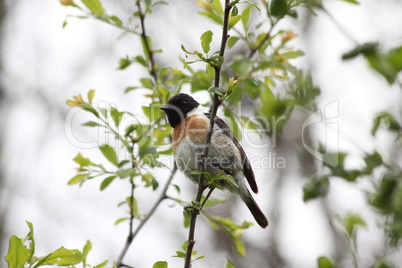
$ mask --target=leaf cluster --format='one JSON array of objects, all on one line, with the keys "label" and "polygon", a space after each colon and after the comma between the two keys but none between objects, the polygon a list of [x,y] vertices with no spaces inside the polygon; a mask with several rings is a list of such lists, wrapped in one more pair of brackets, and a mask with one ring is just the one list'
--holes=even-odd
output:
[{"label": "leaf cluster", "polygon": [[25,239],[21,238],[14,235],[10,238],[8,252],[5,258],[9,268],[34,268],[44,266],[53,265],[75,267],[75,265],[82,263],[83,267],[103,268],[107,265],[108,261],[105,261],[97,265],[92,266],[87,263],[87,256],[92,247],[91,242],[87,241],[82,251],[76,249],[70,250],[62,247],[42,257],[35,257],[35,242],[33,224],[27,221],[29,231]]},{"label": "leaf cluster", "polygon": [[[170,128],[163,119],[164,116],[159,109],[160,105],[168,100],[171,95],[181,91],[183,85],[189,84],[192,92],[207,90],[210,94],[219,96],[219,101],[224,103],[224,114],[229,119],[231,127],[237,138],[241,139],[241,127],[252,129],[262,134],[277,135],[283,127],[297,105],[311,110],[315,105],[315,98],[321,92],[314,85],[310,76],[293,66],[292,61],[304,55],[302,51],[292,48],[291,43],[296,36],[291,30],[274,30],[275,26],[286,16],[296,17],[296,7],[304,5],[304,1],[278,1],[264,2],[258,5],[247,1],[230,1],[229,7],[222,7],[220,1],[196,1],[201,10],[199,14],[221,25],[225,23],[225,10],[230,10],[226,28],[233,33],[227,41],[227,49],[233,49],[237,46],[243,45],[249,53],[229,57],[223,56],[222,48],[218,51],[210,51],[214,41],[214,33],[210,30],[203,33],[200,38],[200,50],[191,50],[181,45],[182,50],[186,55],[186,59],[182,59],[184,70],[158,66],[153,59],[154,53],[163,52],[153,48],[151,36],[146,35],[143,25],[147,15],[152,14],[152,6],[166,3],[147,0],[136,1],[138,9],[126,25],[118,18],[108,15],[99,0],[82,0],[83,7],[74,3],[68,4],[85,12],[85,17],[90,17],[100,20],[120,29],[126,33],[132,33],[139,36],[143,49],[142,55],[124,56],[118,62],[117,70],[128,70],[132,64],[138,64],[149,71],[149,77],[141,77],[138,84],[126,87],[125,92],[131,93],[138,89],[146,89],[149,93],[144,95],[148,100],[149,105],[142,106],[142,110],[148,122],[142,122],[129,112],[120,110],[116,107],[98,108],[93,102],[95,90],[90,90],[87,102],[79,95],[67,101],[68,105],[80,108],[92,114],[96,120],[85,122],[82,126],[99,128],[113,135],[118,146],[103,144],[98,147],[108,164],[96,163],[79,153],[74,159],[78,166],[76,175],[70,179],[69,184],[82,184],[89,180],[101,178],[100,189],[104,190],[115,181],[127,180],[136,188],[141,185],[157,190],[159,184],[158,179],[153,176],[150,168],[164,168],[164,164],[158,160],[160,155],[169,155],[173,153],[169,145]],[[244,257],[245,249],[240,237],[244,229],[248,228],[251,224],[246,222],[241,225],[235,224],[228,219],[223,219],[202,211],[211,226],[215,229],[223,229],[232,240],[238,253]],[[246,117],[236,115],[235,108],[242,98],[244,93],[257,102],[255,114],[269,120],[251,121]],[[125,198],[119,205],[127,205],[130,211],[130,216],[118,219],[115,223],[136,219],[143,219],[138,207],[139,201],[132,195]],[[188,226],[192,208],[199,210],[225,201],[205,198],[203,202],[195,202],[184,210],[185,226]],[[224,174],[213,176],[204,173],[208,187],[220,189],[222,181],[236,185],[232,177]],[[195,69],[190,65],[196,62],[205,63],[205,69]],[[222,86],[215,86],[217,71],[224,67],[219,74]],[[254,23],[253,18],[256,13],[261,14],[260,23]],[[139,25],[133,26],[136,18],[139,19]],[[121,158],[123,150],[128,157]],[[125,126],[126,120],[132,123]],[[277,118],[283,118],[279,124]]]},{"label": "leaf cluster", "polygon": [[[356,183],[363,178],[370,179],[373,185],[373,189],[367,193],[367,202],[376,211],[384,216],[384,230],[389,234],[389,243],[391,247],[398,247],[402,238],[402,170],[400,166],[388,163],[381,154],[377,151],[362,156],[362,161],[364,164],[360,169],[349,169],[345,168],[345,164],[348,154],[343,152],[327,152],[321,147],[319,149],[323,156],[322,163],[322,171],[305,183],[303,190],[304,191],[303,200],[308,201],[320,197],[325,197],[328,191],[331,180],[336,177],[351,183]],[[337,218],[337,224],[348,242],[349,246],[354,262],[354,267],[358,267],[356,233],[359,228],[364,228],[368,225],[358,213],[348,213]],[[388,112],[382,112],[374,118],[371,132],[374,137],[381,128],[397,135],[395,142],[400,143],[400,139],[402,131],[401,126],[395,116]],[[318,259],[318,267],[335,267],[334,263],[325,257]],[[372,267],[395,267],[383,259],[379,259]],[[374,175],[375,170],[382,172],[380,177]]]},{"label": "leaf cluster", "polygon": [[398,75],[402,70],[402,46],[396,47],[385,51],[381,49],[379,43],[368,42],[357,46],[351,50],[343,54],[342,59],[349,60],[360,56],[360,55],[364,57],[371,68],[384,77],[389,84],[393,84],[396,82]]}]

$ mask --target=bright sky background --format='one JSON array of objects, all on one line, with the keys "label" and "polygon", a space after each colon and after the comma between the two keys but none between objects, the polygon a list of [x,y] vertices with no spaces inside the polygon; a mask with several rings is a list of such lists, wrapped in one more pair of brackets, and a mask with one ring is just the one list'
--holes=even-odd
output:
[{"label": "bright sky background", "polygon": [[[85,94],[90,89],[96,89],[96,99],[117,105],[120,109],[138,113],[143,102],[140,91],[125,95],[124,87],[138,85],[138,78],[146,74],[138,65],[124,71],[115,71],[119,57],[142,53],[137,38],[129,36],[117,41],[120,31],[98,21],[69,19],[67,28],[61,29],[66,15],[75,14],[73,9],[63,7],[56,1],[31,0],[27,1],[7,1],[9,11],[5,26],[6,36],[1,41],[4,73],[2,82],[6,89],[6,104],[0,108],[3,133],[5,140],[1,165],[6,179],[5,187],[0,189],[1,205],[7,216],[5,231],[7,239],[13,234],[23,238],[28,231],[25,220],[34,223],[38,255],[43,255],[62,246],[81,249],[88,238],[94,246],[89,261],[95,265],[106,259],[115,259],[123,246],[128,230],[127,224],[113,225],[116,219],[125,216],[125,211],[116,205],[129,194],[126,184],[116,183],[103,192],[99,191],[99,181],[88,182],[82,188],[67,186],[67,182],[75,173],[73,159],[79,151],[97,162],[105,162],[97,150],[78,148],[66,138],[65,131],[72,129],[64,121],[72,113],[64,101],[74,95]],[[354,47],[353,43],[343,35],[326,14],[319,13],[304,30],[301,21],[307,14],[301,14],[299,20],[288,19],[277,28],[292,29],[299,37],[294,46],[302,49],[307,55],[296,64],[311,69],[316,84],[323,90],[319,100],[319,108],[338,102],[339,148],[355,155],[348,163],[351,167],[360,165],[358,156],[375,148],[385,153],[392,147],[392,138],[382,133],[378,139],[372,139],[369,132],[374,114],[386,110],[401,114],[402,91],[396,86],[389,86],[384,79],[368,68],[362,59],[343,62],[340,56]],[[314,267],[318,256],[332,254],[333,248],[327,242],[328,223],[319,218],[320,204],[315,201],[305,204],[302,200],[302,181],[295,169],[289,168],[282,192],[274,195],[281,200],[272,200],[270,195],[276,179],[268,179],[264,169],[255,169],[261,191],[256,198],[269,217],[272,206],[282,214],[277,226],[282,238],[278,246],[282,254],[291,260],[286,267]],[[360,43],[378,41],[387,49],[402,45],[402,4],[396,0],[364,0],[359,7],[335,0],[325,2],[325,6],[339,24]],[[196,15],[195,1],[181,0],[159,8],[150,16],[147,26],[149,35],[154,35],[154,46],[170,52],[156,56],[161,65],[172,64],[178,68],[182,67],[178,57],[183,55],[179,44],[184,43],[189,48],[198,46],[199,35],[210,28],[220,37],[220,28]],[[156,260],[167,260],[172,268],[181,266],[183,260],[171,257],[187,237],[187,231],[182,226],[182,208],[167,201],[160,208],[132,245],[124,262],[139,267],[150,267]],[[382,236],[371,212],[367,209],[363,190],[370,186],[362,184],[356,186],[334,179],[328,199],[329,205],[335,214],[347,211],[359,211],[368,221],[368,229],[359,233],[358,239],[362,256],[361,268],[373,263]],[[201,221],[197,241],[198,251],[207,255],[207,260],[193,267],[223,267],[224,257],[202,249],[211,237],[201,235],[204,226]],[[90,142],[97,139],[102,133],[78,126],[89,118],[85,115],[74,119],[71,127],[78,140]],[[270,228],[263,230],[255,227],[245,232],[245,236],[254,239],[257,244],[270,239]],[[190,200],[194,189],[181,175],[176,175],[175,183],[182,186],[181,198]],[[124,16],[134,11],[121,9],[111,1],[104,0],[104,7],[112,13]],[[325,141],[324,126],[317,126],[314,135]],[[294,137],[289,133],[288,152],[295,150]],[[138,199],[150,197],[150,190],[138,191]],[[402,254],[395,252],[394,261],[402,266]],[[253,220],[241,204],[239,208],[248,220]],[[5,252],[0,252],[0,266],[5,266]],[[336,148],[338,140],[328,140],[328,147]],[[144,213],[152,205],[150,201],[141,208]],[[156,175],[166,179],[167,173],[158,171]],[[7,241],[2,238],[2,251],[7,247]],[[291,157],[286,164],[296,165]],[[132,1],[125,0],[125,5],[132,6]],[[198,98],[206,98],[201,93]]]}]

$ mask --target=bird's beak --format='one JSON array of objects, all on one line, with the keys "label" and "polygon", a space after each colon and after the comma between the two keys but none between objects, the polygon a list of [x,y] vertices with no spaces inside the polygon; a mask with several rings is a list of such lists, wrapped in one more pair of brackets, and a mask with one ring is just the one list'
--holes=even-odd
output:
[{"label": "bird's beak", "polygon": [[160,109],[166,112],[166,111],[171,110],[175,110],[177,109],[176,106],[166,103],[165,105],[164,103],[164,105],[160,107]]}]

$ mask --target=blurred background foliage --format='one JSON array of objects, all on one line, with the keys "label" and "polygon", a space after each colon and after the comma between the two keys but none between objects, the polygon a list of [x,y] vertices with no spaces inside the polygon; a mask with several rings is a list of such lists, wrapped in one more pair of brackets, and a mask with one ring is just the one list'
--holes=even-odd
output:
[{"label": "blurred background foliage", "polygon": [[[230,195],[220,194],[208,204],[209,210],[203,214],[212,228],[198,227],[196,237],[206,237],[196,244],[195,266],[231,267],[396,267],[402,265],[400,241],[402,235],[401,98],[402,41],[400,36],[390,41],[380,36],[367,38],[351,33],[349,27],[331,9],[353,8],[353,12],[366,9],[368,4],[353,0],[327,1],[306,0],[234,1],[229,21],[230,35],[224,59],[217,55],[224,8],[219,0],[176,3],[146,0],[119,4],[93,0],[72,1],[62,0],[61,4],[70,8],[66,11],[56,7],[61,34],[78,41],[75,48],[85,51],[72,57],[57,58],[63,67],[55,67],[41,37],[44,33],[39,23],[29,40],[42,40],[29,50],[21,51],[30,58],[27,77],[13,77],[13,71],[22,69],[21,65],[11,65],[10,28],[31,7],[2,2],[0,10],[2,33],[0,66],[1,118],[10,124],[21,120],[22,126],[1,132],[2,168],[0,178],[2,211],[0,220],[1,250],[10,267],[23,267],[24,260],[34,267],[53,264],[68,265],[100,263],[97,267],[122,265],[121,246],[134,243],[125,261],[128,265],[162,267],[183,265],[169,256],[184,257],[180,247],[185,239],[185,229],[178,231],[178,226],[187,225],[188,218],[179,211],[192,200],[193,187],[180,179],[171,160],[170,129],[158,107],[177,92],[191,92],[208,110],[211,103],[211,93],[219,94],[224,101],[219,110],[250,155],[268,160],[268,166],[259,165],[255,168],[261,191],[257,198],[271,222],[267,230],[252,230],[240,205]],[[60,232],[57,228],[46,230],[48,222],[63,220],[61,210],[75,210],[64,184],[81,185],[91,180],[97,181],[102,194],[91,192],[94,182],[74,192],[83,208],[80,214],[82,219],[95,218],[86,228],[95,230],[85,232],[84,222],[75,222],[63,232],[67,237],[81,228],[80,237],[74,240],[58,240],[35,248],[32,222],[46,236]],[[7,140],[32,140],[37,145],[24,152],[34,159],[52,135],[59,135],[45,150],[47,156],[39,160],[44,169],[62,167],[61,173],[51,178],[36,173],[27,185],[35,185],[33,197],[28,190],[19,190],[29,172],[28,167],[20,176],[15,170],[26,163],[17,159],[24,147],[6,147]],[[358,61],[369,74],[350,74],[366,87],[365,80],[375,79],[379,96],[391,94],[388,99],[366,97],[364,91],[350,92],[359,86],[340,81],[332,88],[333,78],[319,75],[336,57],[344,68]],[[69,133],[78,141],[75,130],[80,124],[90,129],[83,135],[86,140],[95,140],[96,146],[68,149],[67,156],[49,164],[62,139],[72,143]],[[331,56],[326,42],[315,27],[321,17],[326,18],[347,44],[340,43],[343,52]],[[43,213],[39,201],[30,207],[24,206],[30,200],[59,200],[62,207],[49,208],[53,213]],[[213,67],[222,63],[222,86],[215,89]],[[22,109],[40,116],[29,125]],[[100,252],[95,249],[111,237],[115,241]],[[23,108],[12,108],[15,99],[27,99]],[[92,207],[86,207],[92,198],[107,200]],[[95,222],[107,220],[101,229],[90,228]],[[388,6],[401,9],[400,2],[388,0]],[[62,95],[72,109],[66,111],[58,92]],[[382,29],[394,28],[396,24],[391,22],[382,24]],[[52,122],[59,122],[59,130],[48,129]],[[78,28],[89,24],[89,32],[81,33]],[[17,223],[14,214],[19,210],[23,221]],[[52,243],[75,249],[85,244],[82,250],[67,250]],[[89,263],[87,256],[92,247],[95,255]],[[169,24],[171,17],[179,17],[175,26]],[[313,214],[300,207],[315,206]],[[41,195],[45,189],[52,193],[48,199]],[[14,155],[14,163],[8,163],[7,154]],[[24,238],[25,219],[30,233]],[[74,160],[77,169],[72,171],[70,158]],[[322,58],[313,50],[322,48]],[[108,75],[119,82],[103,80]],[[343,96],[340,92],[342,86],[348,87]],[[103,206],[106,214],[95,213]],[[98,238],[95,231],[108,233]],[[342,80],[333,69],[328,72]],[[153,241],[147,237],[154,231]],[[30,44],[21,37],[21,44]],[[122,208],[116,213],[115,204]],[[159,243],[162,238],[171,242]],[[141,257],[147,251],[147,260]],[[61,200],[60,194],[69,196]],[[33,256],[46,256],[39,260]],[[37,10],[50,8],[44,5]],[[67,48],[64,54],[73,53]],[[137,255],[140,246],[144,251]],[[43,66],[36,65],[46,60]]]}]

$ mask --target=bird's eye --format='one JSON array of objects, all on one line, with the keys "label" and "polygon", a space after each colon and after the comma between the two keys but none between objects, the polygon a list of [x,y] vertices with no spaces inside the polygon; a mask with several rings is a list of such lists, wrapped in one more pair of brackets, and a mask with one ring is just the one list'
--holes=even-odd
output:
[{"label": "bird's eye", "polygon": [[185,106],[187,103],[188,102],[184,100],[180,102],[181,107],[182,106]]}]

